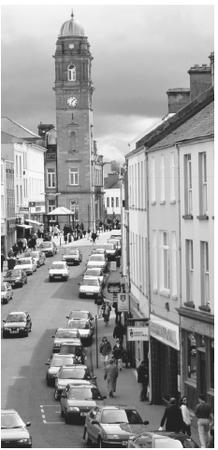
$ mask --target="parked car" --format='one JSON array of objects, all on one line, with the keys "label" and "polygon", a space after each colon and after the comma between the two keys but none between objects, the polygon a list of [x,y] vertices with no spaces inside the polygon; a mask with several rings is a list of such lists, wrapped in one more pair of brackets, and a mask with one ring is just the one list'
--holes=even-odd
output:
[{"label": "parked car", "polygon": [[80,338],[80,335],[78,329],[62,328],[58,328],[55,333],[56,334],[52,336],[54,339],[53,346],[53,350],[52,348],[53,353],[59,353],[60,351],[60,349],[61,343],[74,341],[76,337],[77,338]]},{"label": "parked car", "polygon": [[61,411],[61,415],[65,418],[65,422],[68,423],[74,422],[79,420],[84,422],[86,416],[89,411],[99,403],[97,402],[104,399],[96,385],[90,382],[90,384],[68,385],[64,390],[61,395],[60,401]]},{"label": "parked car", "polygon": [[84,437],[87,443],[97,444],[99,448],[103,446],[116,447],[126,447],[128,443],[129,438],[132,437],[142,431],[149,422],[147,421],[143,421],[140,415],[136,409],[132,407],[126,407],[120,406],[109,405],[105,406],[97,406],[94,408],[87,414],[84,429]]},{"label": "parked car", "polygon": [[92,297],[97,298],[102,297],[102,285],[99,280],[99,279],[95,277],[93,278],[90,277],[86,278],[84,277],[81,284],[80,283],[79,292],[79,296],[80,298],[85,297]]},{"label": "parked car", "polygon": [[29,422],[24,422],[21,418],[17,411],[13,409],[1,409],[1,447],[4,448],[8,447],[13,448],[19,447],[23,448],[25,447],[32,448],[32,438],[27,428],[32,424]]},{"label": "parked car", "polygon": [[38,267],[39,267],[45,264],[46,258],[45,253],[39,250],[34,250],[30,252],[30,255],[33,259],[37,266]]},{"label": "parked car", "polygon": [[85,279],[90,278],[94,278],[92,277],[99,279],[99,280],[103,287],[105,278],[104,275],[103,270],[101,268],[95,267],[97,268],[90,268],[85,271],[84,276],[83,278]]},{"label": "parked car", "polygon": [[1,283],[1,303],[4,304],[8,303],[9,301],[13,299],[13,292],[11,284],[7,282],[3,281]]},{"label": "parked car", "polygon": [[53,354],[50,360],[45,363],[45,365],[49,366],[46,375],[46,381],[48,386],[54,386],[55,382],[55,379],[59,370],[61,366],[73,366],[74,364],[74,358],[70,355],[61,355],[58,353],[54,353],[56,354]]},{"label": "parked car", "polygon": [[165,431],[153,430],[155,431],[146,431],[128,440],[128,448],[153,448],[157,447],[161,448],[161,442],[164,438],[164,447],[170,448],[168,447],[176,448],[175,441],[180,442],[182,447],[187,448],[198,448],[198,446],[192,438],[185,434]]},{"label": "parked car", "polygon": [[57,252],[57,248],[56,244],[52,241],[44,241],[39,245],[38,249],[40,249],[44,254],[45,252],[46,257],[49,256],[54,256]]},{"label": "parked car", "polygon": [[21,268],[26,271],[27,275],[32,275],[37,270],[37,266],[32,257],[19,257],[17,260],[17,262],[14,268],[14,270]]},{"label": "parked car", "polygon": [[77,328],[79,332],[82,344],[87,344],[92,342],[92,337],[94,333],[94,318],[90,312],[88,311],[73,310],[66,318],[68,319],[67,326],[67,328]]},{"label": "parked car", "polygon": [[114,243],[107,243],[105,244],[104,245],[104,246],[108,260],[114,260],[116,257],[118,253],[117,245]]},{"label": "parked car", "polygon": [[105,260],[107,258],[106,255],[106,253],[105,248],[101,247],[97,247],[93,249],[91,253],[92,254],[102,254],[105,256]]},{"label": "parked car", "polygon": [[80,338],[76,338],[73,340],[70,341],[72,342],[66,341],[61,343],[59,353],[62,354],[69,354],[73,356],[74,358],[74,363],[79,364],[84,364],[86,357],[85,351]]},{"label": "parked car", "polygon": [[105,271],[107,267],[107,260],[105,258],[104,254],[92,254],[89,258],[89,259],[87,263],[87,268],[98,267],[102,268],[103,271]]},{"label": "parked car", "polygon": [[64,251],[63,258],[64,262],[65,260],[68,265],[79,265],[82,261],[82,255],[79,249],[77,248],[70,248],[66,250],[66,252]]},{"label": "parked car", "polygon": [[22,286],[25,284],[27,284],[27,275],[25,270],[21,269],[21,267],[20,265],[18,269],[7,270],[6,274],[4,277],[4,282],[6,282],[10,283],[12,287]]},{"label": "parked car", "polygon": [[87,366],[85,365],[75,365],[70,367],[66,366],[62,366],[59,370],[56,377],[55,382],[55,389],[54,396],[55,400],[59,400],[64,389],[65,389],[67,385],[71,383],[71,381],[75,379],[80,380],[92,380],[91,374]]},{"label": "parked car", "polygon": [[3,338],[10,336],[19,335],[28,336],[29,332],[31,332],[32,328],[32,322],[30,316],[28,312],[10,312],[5,320],[3,320]]},{"label": "parked car", "polygon": [[55,279],[61,279],[67,281],[69,277],[69,270],[67,265],[66,262],[62,261],[54,261],[49,269],[49,281],[51,281]]},{"label": "parked car", "polygon": [[107,243],[110,243],[114,244],[117,250],[117,255],[121,255],[121,240],[118,238],[111,238],[107,240]]}]

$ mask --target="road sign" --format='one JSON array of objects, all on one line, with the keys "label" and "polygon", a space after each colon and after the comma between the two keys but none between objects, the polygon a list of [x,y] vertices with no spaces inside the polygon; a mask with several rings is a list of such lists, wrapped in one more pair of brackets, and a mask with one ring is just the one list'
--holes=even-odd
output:
[{"label": "road sign", "polygon": [[120,312],[129,311],[129,294],[127,293],[118,293],[118,311]]},{"label": "road sign", "polygon": [[130,341],[147,341],[149,340],[148,335],[148,326],[142,327],[134,327],[128,326],[127,329],[127,340]]}]

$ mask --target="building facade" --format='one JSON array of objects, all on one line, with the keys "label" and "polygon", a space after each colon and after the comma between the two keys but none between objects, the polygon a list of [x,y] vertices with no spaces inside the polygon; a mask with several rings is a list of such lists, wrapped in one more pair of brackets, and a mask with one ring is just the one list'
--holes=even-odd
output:
[{"label": "building facade", "polygon": [[[83,222],[85,229],[95,229],[96,219],[96,215],[100,210],[101,196],[103,196],[103,192],[96,191],[93,182],[93,164],[96,160],[95,150],[93,140],[93,107],[92,103],[93,87],[91,75],[91,69],[92,57],[89,44],[83,28],[75,18],[72,12],[71,18],[62,25],[56,44],[55,61],[55,84],[54,88],[56,100],[56,125],[57,139],[56,192],[58,195],[56,198],[56,206],[64,206],[75,212],[79,222]],[[96,207],[96,201],[100,204]]]}]

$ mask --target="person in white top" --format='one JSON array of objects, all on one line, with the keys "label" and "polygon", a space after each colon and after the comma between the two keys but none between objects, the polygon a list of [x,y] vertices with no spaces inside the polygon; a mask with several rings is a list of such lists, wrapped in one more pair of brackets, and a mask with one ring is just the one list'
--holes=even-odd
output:
[{"label": "person in white top", "polygon": [[181,400],[181,405],[180,407],[182,415],[184,426],[183,432],[189,436],[191,436],[191,423],[193,415],[187,405],[187,398],[185,395]]}]

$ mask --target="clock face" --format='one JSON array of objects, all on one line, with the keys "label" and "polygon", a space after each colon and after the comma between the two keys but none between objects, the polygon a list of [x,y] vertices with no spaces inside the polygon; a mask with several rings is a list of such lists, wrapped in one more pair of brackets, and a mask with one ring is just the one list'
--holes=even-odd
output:
[{"label": "clock face", "polygon": [[69,97],[67,100],[68,107],[69,106],[73,108],[75,108],[77,105],[78,101],[76,97]]}]

